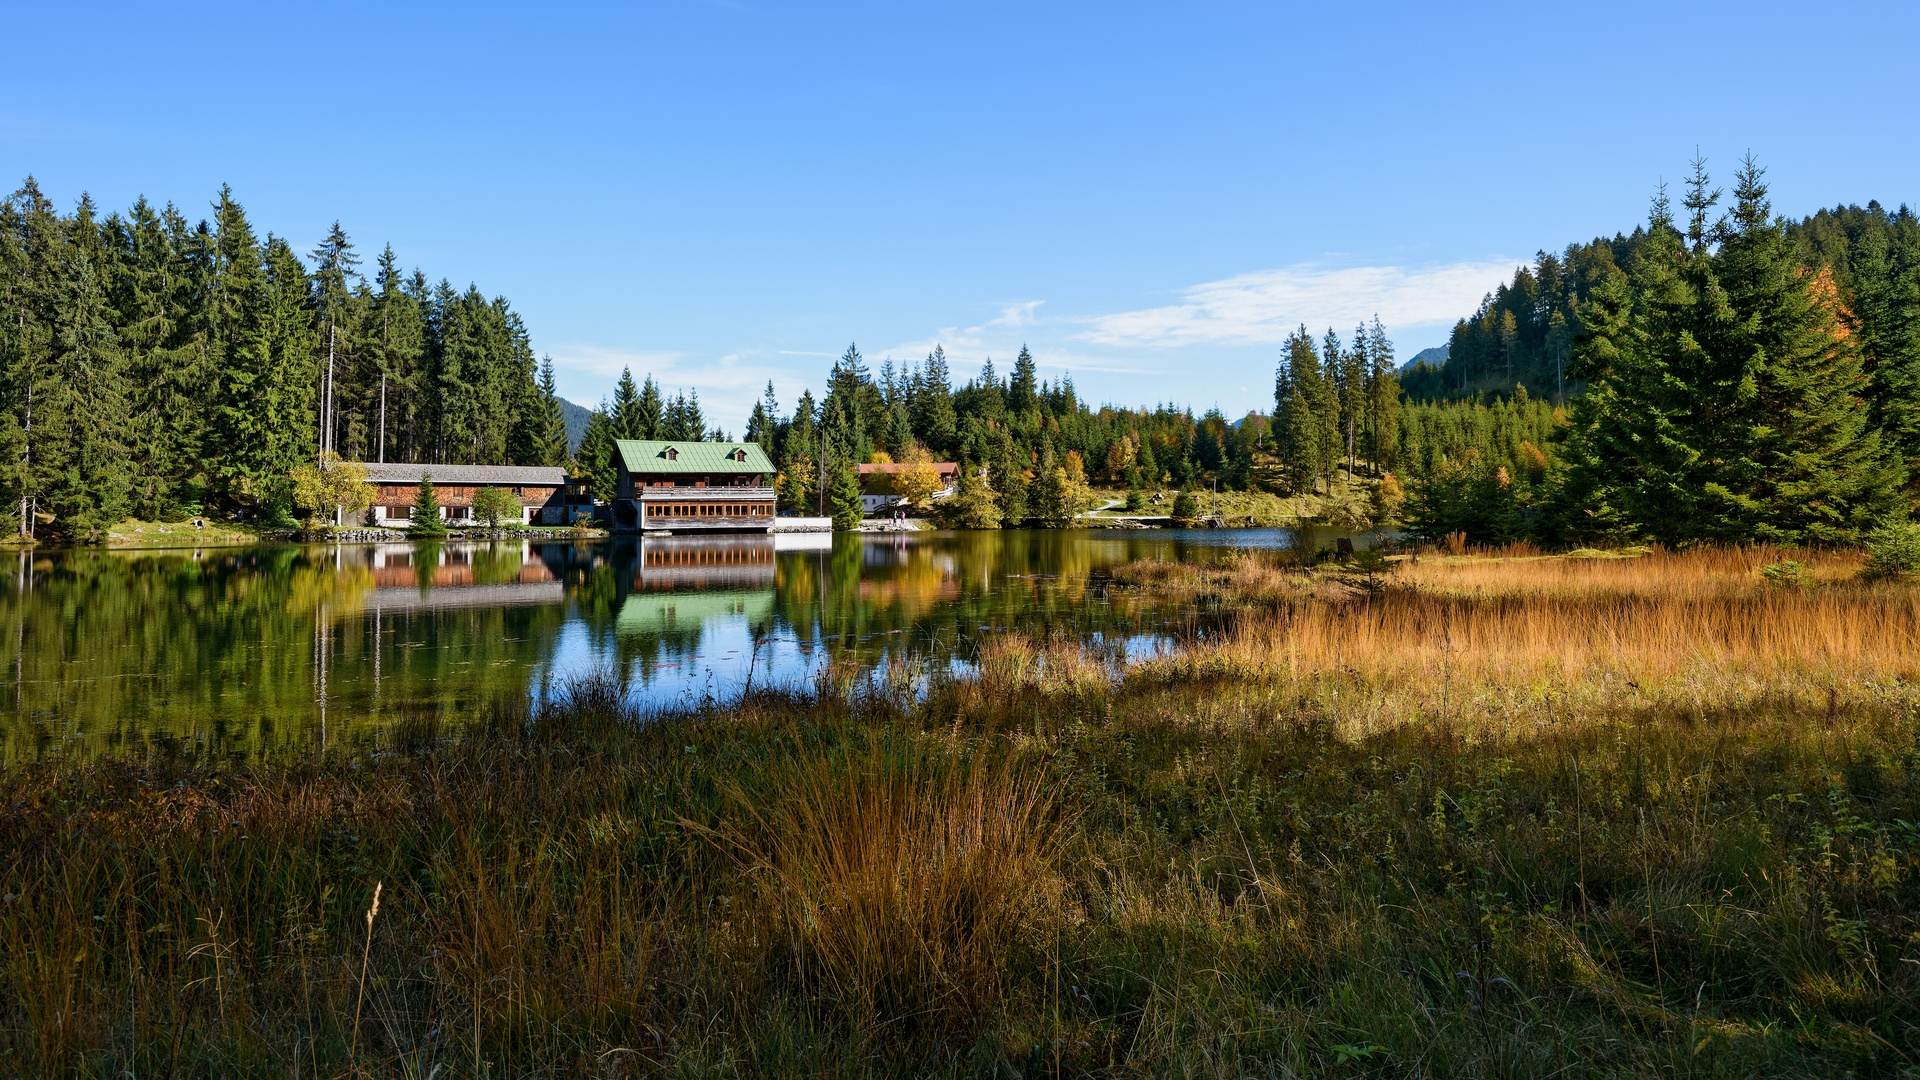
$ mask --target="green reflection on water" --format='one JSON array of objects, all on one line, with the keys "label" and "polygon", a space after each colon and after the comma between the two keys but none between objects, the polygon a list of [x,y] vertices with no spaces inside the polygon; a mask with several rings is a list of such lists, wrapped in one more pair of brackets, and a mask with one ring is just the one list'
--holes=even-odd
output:
[{"label": "green reflection on water", "polygon": [[19,554],[9,576],[0,563],[0,760],[18,761],[56,752],[100,753],[156,740],[191,740],[217,753],[269,754],[350,740],[411,713],[462,714],[556,690],[571,673],[609,666],[631,678],[634,692],[665,703],[698,687],[736,686],[750,657],[760,679],[802,682],[823,659],[875,663],[904,654],[964,657],[980,633],[1015,628],[1082,635],[1151,633],[1184,616],[1101,586],[1106,569],[1139,558],[1216,558],[1232,550],[1223,539],[1282,545],[1273,535],[1189,537],[1165,533],[1007,531],[880,536],[620,538],[595,544],[500,542],[324,547],[294,545],[150,552],[80,550]]}]

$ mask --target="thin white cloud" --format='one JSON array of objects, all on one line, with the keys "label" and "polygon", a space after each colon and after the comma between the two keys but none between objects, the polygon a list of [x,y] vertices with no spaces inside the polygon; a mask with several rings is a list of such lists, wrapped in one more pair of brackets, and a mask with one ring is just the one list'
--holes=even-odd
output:
[{"label": "thin white cloud", "polygon": [[1002,307],[1000,316],[986,323],[981,329],[988,327],[1001,327],[1016,328],[1033,325],[1037,322],[1035,310],[1046,301],[1040,300],[1031,300],[1006,305]]},{"label": "thin white cloud", "polygon": [[1472,311],[1484,295],[1512,275],[1515,262],[1500,260],[1416,268],[1389,266],[1334,268],[1309,263],[1241,275],[1188,288],[1179,304],[1096,317],[1079,338],[1097,345],[1126,346],[1258,345],[1278,343],[1303,321],[1316,330],[1331,325],[1343,332],[1376,314],[1391,329],[1448,324]]}]

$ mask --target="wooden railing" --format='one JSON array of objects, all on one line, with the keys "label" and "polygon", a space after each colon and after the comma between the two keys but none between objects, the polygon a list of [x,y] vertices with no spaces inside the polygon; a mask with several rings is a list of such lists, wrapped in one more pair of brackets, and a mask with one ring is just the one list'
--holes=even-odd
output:
[{"label": "wooden railing", "polygon": [[646,502],[705,501],[754,501],[775,499],[776,492],[774,487],[722,486],[700,488],[684,487],[636,488],[633,498]]}]

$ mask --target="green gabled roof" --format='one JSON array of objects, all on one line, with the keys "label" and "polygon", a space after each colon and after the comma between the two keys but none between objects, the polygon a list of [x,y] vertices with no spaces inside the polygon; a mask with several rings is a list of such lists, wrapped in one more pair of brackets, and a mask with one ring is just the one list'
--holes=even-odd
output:
[{"label": "green gabled roof", "polygon": [[[618,440],[616,446],[629,473],[724,473],[757,474],[774,473],[776,469],[758,444],[692,441]],[[745,450],[745,461],[734,461],[733,454]],[[676,458],[670,460],[667,453],[670,448],[677,451]]]}]

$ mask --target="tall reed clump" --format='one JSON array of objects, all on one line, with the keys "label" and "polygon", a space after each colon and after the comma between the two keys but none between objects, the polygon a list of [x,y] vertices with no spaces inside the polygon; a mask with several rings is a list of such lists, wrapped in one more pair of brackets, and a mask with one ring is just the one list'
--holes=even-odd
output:
[{"label": "tall reed clump", "polygon": [[733,808],[718,828],[705,831],[733,854],[755,887],[755,908],[787,958],[795,986],[833,1001],[856,1026],[966,1032],[1001,1009],[1023,974],[1045,966],[1033,960],[1060,913],[1063,821],[1042,770],[996,743],[971,748],[939,737],[892,735],[865,747],[792,758],[753,778],[724,786]]}]

